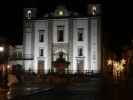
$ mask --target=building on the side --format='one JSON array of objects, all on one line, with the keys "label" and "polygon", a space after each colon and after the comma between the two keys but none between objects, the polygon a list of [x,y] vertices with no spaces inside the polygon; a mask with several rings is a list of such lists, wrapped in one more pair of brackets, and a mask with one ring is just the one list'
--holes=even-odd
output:
[{"label": "building on the side", "polygon": [[64,6],[57,6],[57,8],[53,11],[55,12],[50,12],[46,14],[41,18],[37,18],[37,13],[38,9],[36,8],[24,8],[23,32],[23,46],[17,46],[15,55],[21,55],[22,59],[17,58],[13,61],[13,59],[10,63],[10,64],[14,64],[15,62],[14,61],[18,61],[15,63],[19,63],[25,67],[25,70],[29,70],[29,69],[37,73],[39,69],[44,70],[44,73],[46,73],[50,70],[53,69],[52,62],[56,60],[57,59],[60,52],[63,52],[65,60],[70,62],[70,64],[67,70],[72,73],[75,73],[79,71],[84,73],[89,72],[93,72],[97,73],[101,71],[101,5],[99,4],[88,4],[88,9],[86,10],[87,14],[84,16],[77,12],[68,11],[66,7]]},{"label": "building on the side", "polygon": [[9,59],[8,57],[9,61],[9,65],[19,65],[17,64],[22,65],[23,65],[24,61],[23,54],[23,46],[21,45],[17,45],[15,46],[10,46],[9,49]]},{"label": "building on the side", "polygon": [[0,36],[0,77],[5,75],[8,65],[8,60],[9,56],[10,46],[14,45],[13,44],[12,41],[9,40],[9,39],[2,36]]}]

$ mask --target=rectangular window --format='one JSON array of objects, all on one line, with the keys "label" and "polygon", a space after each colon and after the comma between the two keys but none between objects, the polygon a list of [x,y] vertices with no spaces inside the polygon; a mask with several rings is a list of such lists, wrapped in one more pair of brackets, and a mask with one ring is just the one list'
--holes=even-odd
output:
[{"label": "rectangular window", "polygon": [[78,48],[78,56],[83,56],[83,48]]},{"label": "rectangular window", "polygon": [[39,30],[39,42],[44,42],[44,32],[46,31],[42,30]]},{"label": "rectangular window", "polygon": [[20,58],[22,57],[22,52],[18,51],[17,53],[17,57]]},{"label": "rectangular window", "polygon": [[41,47],[39,51],[39,56],[44,56],[44,51]]},{"label": "rectangular window", "polygon": [[83,41],[83,33],[84,29],[82,28],[78,28],[78,41]]},{"label": "rectangular window", "polygon": [[64,42],[64,26],[57,26],[57,41],[60,42]]}]

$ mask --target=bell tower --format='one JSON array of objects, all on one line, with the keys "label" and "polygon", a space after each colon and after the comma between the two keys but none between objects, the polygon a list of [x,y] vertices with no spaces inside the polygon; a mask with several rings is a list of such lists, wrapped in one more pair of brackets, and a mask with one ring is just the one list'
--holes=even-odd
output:
[{"label": "bell tower", "polygon": [[88,4],[88,15],[91,16],[100,16],[102,13],[101,4],[94,3],[92,4]]},{"label": "bell tower", "polygon": [[24,19],[31,19],[36,18],[37,10],[37,8],[24,8]]},{"label": "bell tower", "polygon": [[32,63],[33,57],[33,49],[34,43],[33,45],[34,39],[33,41],[34,32],[32,31],[34,31],[33,27],[34,25],[34,21],[32,19],[36,18],[36,13],[37,9],[35,8],[24,8],[24,17],[23,21],[24,19],[23,28],[23,47],[24,45],[23,49],[24,47],[23,51],[24,49],[23,53],[24,51],[23,57],[24,55],[24,64],[25,70],[34,69],[31,67],[33,67]]},{"label": "bell tower", "polygon": [[88,18],[89,30],[90,28],[89,32],[89,36],[90,40],[89,38],[90,42],[89,40],[90,45],[90,49],[89,53],[90,59],[90,68],[94,73],[98,73],[101,72],[101,61],[102,63],[101,58],[101,15],[102,11],[101,8],[101,4],[93,3],[92,4],[88,4],[88,16],[89,20]]}]

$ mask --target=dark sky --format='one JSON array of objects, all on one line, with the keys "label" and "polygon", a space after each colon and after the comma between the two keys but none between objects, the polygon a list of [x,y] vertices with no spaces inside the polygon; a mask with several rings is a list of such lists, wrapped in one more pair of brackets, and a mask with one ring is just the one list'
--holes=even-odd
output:
[{"label": "dark sky", "polygon": [[[91,1],[89,0],[23,0],[19,0],[15,1],[11,0],[4,0],[4,2],[2,2],[1,1],[0,6],[3,6],[0,9],[0,36],[4,36],[14,41],[18,41],[15,43],[21,43],[22,37],[22,22],[23,8],[26,7],[38,7],[41,13],[45,13],[46,11],[53,10],[57,4],[64,3],[70,8],[68,9],[73,9],[78,11],[82,13],[85,13],[87,1]],[[102,25],[103,39],[106,46],[109,46],[114,48],[118,46],[122,46],[122,45],[130,43],[131,39],[133,39],[133,17],[132,15],[133,11],[133,7],[131,2],[129,2],[129,0],[122,1],[114,0],[101,0],[97,1],[101,3],[103,8],[102,21]],[[90,0],[92,1],[96,1],[97,0]],[[107,44],[109,43],[110,45]]]}]

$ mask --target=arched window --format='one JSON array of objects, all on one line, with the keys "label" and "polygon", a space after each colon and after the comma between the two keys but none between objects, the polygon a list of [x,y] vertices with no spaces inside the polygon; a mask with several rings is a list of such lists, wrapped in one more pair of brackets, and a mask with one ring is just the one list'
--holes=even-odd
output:
[{"label": "arched window", "polygon": [[94,4],[92,7],[92,15],[96,15],[96,6]]},{"label": "arched window", "polygon": [[83,33],[84,29],[82,28],[78,28],[78,41],[83,41],[83,35],[84,31]]},{"label": "arched window", "polygon": [[79,47],[81,48],[78,48],[78,56],[83,56],[83,48]]},{"label": "arched window", "polygon": [[44,49],[42,48],[40,48],[39,53],[40,58],[41,57],[44,56]]},{"label": "arched window", "polygon": [[28,9],[27,14],[28,19],[32,18],[31,17],[31,13],[32,13],[30,9],[29,11]]}]

